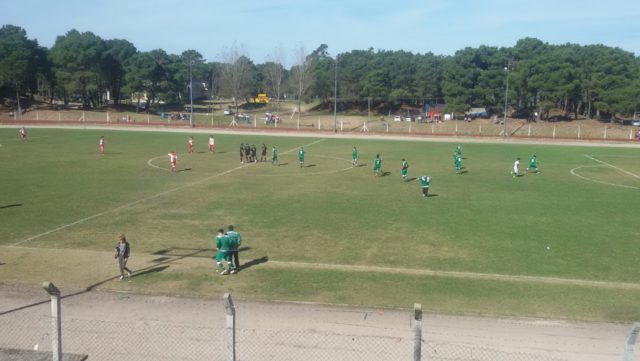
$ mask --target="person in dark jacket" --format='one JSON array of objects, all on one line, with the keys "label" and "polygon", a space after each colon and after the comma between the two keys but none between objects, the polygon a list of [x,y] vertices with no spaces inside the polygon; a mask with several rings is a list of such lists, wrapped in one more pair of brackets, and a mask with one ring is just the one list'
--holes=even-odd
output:
[{"label": "person in dark jacket", "polygon": [[132,272],[126,266],[130,253],[130,247],[129,243],[126,239],[126,237],[123,233],[119,238],[119,242],[115,248],[116,253],[114,257],[118,259],[120,272],[121,275],[119,279],[123,280],[125,276],[125,270],[128,277],[131,277]]}]

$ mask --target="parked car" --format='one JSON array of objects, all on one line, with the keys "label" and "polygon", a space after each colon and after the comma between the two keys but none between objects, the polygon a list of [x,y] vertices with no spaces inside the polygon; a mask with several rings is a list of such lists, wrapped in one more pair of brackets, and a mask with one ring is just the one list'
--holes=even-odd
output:
[{"label": "parked car", "polygon": [[411,115],[407,116],[404,119],[405,121],[410,122],[414,121],[414,120],[413,116],[409,116]]},{"label": "parked car", "polygon": [[234,112],[230,109],[225,109],[223,112],[224,115],[234,115]]},{"label": "parked car", "polygon": [[402,121],[402,116],[398,115],[395,115],[394,117],[394,121]]},{"label": "parked car", "polygon": [[640,126],[640,120],[628,119],[629,120],[624,120],[622,121],[623,125]]}]

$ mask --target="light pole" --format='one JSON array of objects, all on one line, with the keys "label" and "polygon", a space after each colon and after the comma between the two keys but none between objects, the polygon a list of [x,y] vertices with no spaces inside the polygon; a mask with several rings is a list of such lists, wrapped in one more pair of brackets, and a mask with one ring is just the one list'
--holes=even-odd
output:
[{"label": "light pole", "polygon": [[334,73],[334,115],[333,113],[334,121],[334,133],[337,133],[337,73],[338,61],[338,57],[337,54],[335,58]]},{"label": "light pole", "polygon": [[511,61],[509,61],[507,65],[507,66],[503,67],[506,72],[506,80],[505,101],[504,105],[503,124],[503,136],[507,136],[507,111],[508,103],[509,81],[509,75],[511,63]]},{"label": "light pole", "polygon": [[189,68],[190,82],[189,86],[190,92],[190,127],[192,128],[194,127],[193,118],[193,93],[192,89],[193,85],[192,70],[193,59],[190,59],[189,64]]}]

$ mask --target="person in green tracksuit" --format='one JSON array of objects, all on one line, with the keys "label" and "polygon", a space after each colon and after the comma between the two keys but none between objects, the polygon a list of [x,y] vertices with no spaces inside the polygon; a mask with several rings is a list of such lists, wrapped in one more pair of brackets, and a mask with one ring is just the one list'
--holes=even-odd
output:
[{"label": "person in green tracksuit", "polygon": [[278,165],[279,167],[278,152],[275,146],[273,146],[272,151],[272,165]]},{"label": "person in green tracksuit", "polygon": [[528,173],[530,169],[535,171],[536,174],[540,174],[540,171],[538,167],[536,154],[535,156],[534,154],[530,159],[528,167],[526,169],[525,174],[527,174]]},{"label": "person in green tracksuit", "polygon": [[424,175],[419,178],[421,183],[422,195],[424,198],[428,197],[428,193],[430,185],[431,180],[429,176]]},{"label": "person in green tracksuit", "polygon": [[382,160],[379,154],[377,154],[375,160],[374,159],[374,164],[373,171],[375,176],[380,176],[381,174],[381,168]]},{"label": "person in green tracksuit", "polygon": [[461,174],[462,170],[462,157],[458,155],[456,155],[455,158],[455,164],[456,172],[457,174]]},{"label": "person in green tracksuit", "polygon": [[358,151],[356,147],[354,145],[352,152],[352,167],[356,167],[358,164]]},{"label": "person in green tracksuit", "polygon": [[226,236],[229,237],[230,243],[233,247],[230,252],[230,258],[233,262],[235,269],[236,273],[240,270],[239,252],[239,248],[242,242],[242,239],[239,233],[235,229],[233,225],[228,225],[228,231],[226,232]]},{"label": "person in green tracksuit", "polygon": [[299,162],[300,167],[302,167],[304,165],[305,155],[305,151],[302,146],[301,146],[298,152],[298,156]]},{"label": "person in green tracksuit", "polygon": [[409,166],[407,161],[403,158],[402,161],[402,167],[401,172],[403,180],[404,181],[408,180],[407,179],[407,175],[408,169]]},{"label": "person in green tracksuit", "polygon": [[[219,229],[215,241],[217,252],[215,259],[216,260],[217,268],[216,272],[220,272],[222,275],[233,274],[235,273],[235,268],[231,259],[231,252],[234,248],[234,246],[231,239],[225,234],[223,229]],[[228,269],[225,268],[222,262],[223,260],[227,263]]]}]

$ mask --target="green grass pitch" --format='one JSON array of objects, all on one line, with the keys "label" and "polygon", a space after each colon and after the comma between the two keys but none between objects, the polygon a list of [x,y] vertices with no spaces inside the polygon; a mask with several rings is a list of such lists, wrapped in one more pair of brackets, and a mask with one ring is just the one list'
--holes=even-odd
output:
[{"label": "green grass pitch", "polygon": [[[208,154],[206,134],[96,130],[62,130],[29,128],[29,143],[19,141],[16,129],[0,129],[0,167],[2,178],[0,205],[0,282],[38,284],[46,279],[67,287],[99,287],[138,292],[218,297],[224,292],[257,299],[298,300],[373,306],[410,307],[414,301],[435,312],[537,316],[592,320],[626,321],[640,318],[636,300],[640,294],[638,203],[640,192],[640,160],[637,148],[544,145],[462,143],[464,174],[456,174],[452,158],[456,143],[370,139],[332,139],[216,134],[216,154]],[[242,262],[251,262],[239,275],[222,277],[214,273],[212,245],[216,230],[233,223],[243,236]],[[131,266],[141,272],[127,282],[118,282],[112,250],[120,233],[126,233],[132,244]],[[239,143],[269,146],[278,146],[281,165],[239,163]],[[520,156],[522,173],[532,153],[537,155],[542,173],[512,178],[510,172],[514,159]],[[420,175],[432,176],[430,198],[421,198]],[[382,155],[384,176],[375,178],[371,170],[376,152]],[[179,154],[178,173],[170,173],[167,153],[174,150]],[[351,150],[354,145],[360,150],[360,167],[351,168]],[[403,183],[400,172],[402,157],[409,162],[409,181]],[[297,147],[306,147],[305,167],[298,167]],[[196,154],[186,154],[188,136],[195,136]],[[106,154],[98,154],[98,136],[106,135]]]}]

